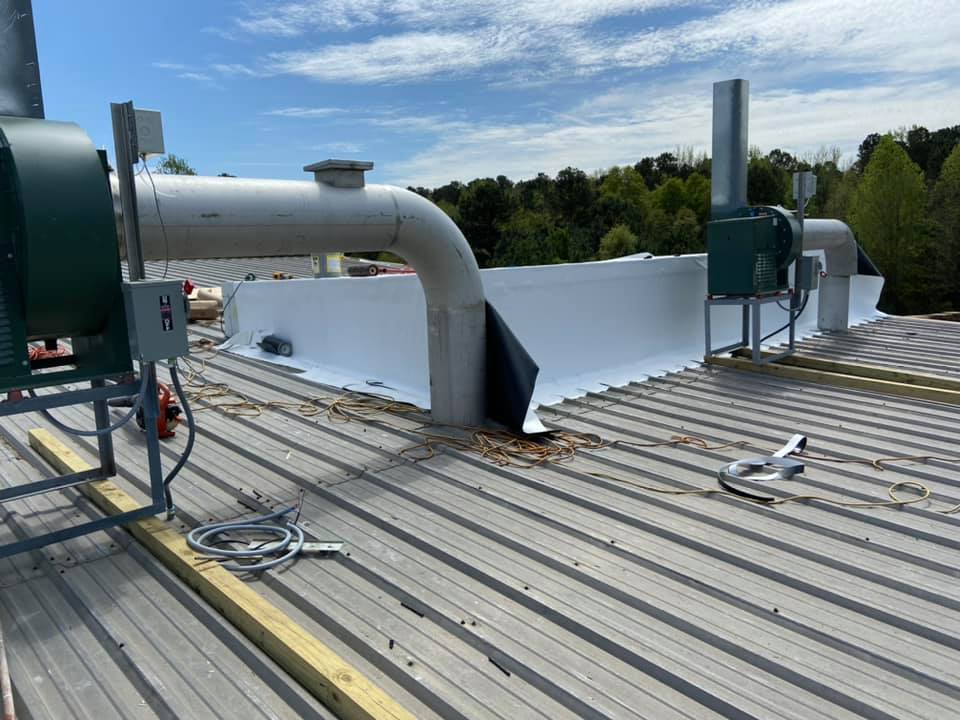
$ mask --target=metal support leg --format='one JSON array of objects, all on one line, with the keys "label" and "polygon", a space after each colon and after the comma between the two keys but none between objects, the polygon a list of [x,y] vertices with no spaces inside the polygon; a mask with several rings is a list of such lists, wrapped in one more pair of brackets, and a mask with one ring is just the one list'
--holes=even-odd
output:
[{"label": "metal support leg", "polygon": [[749,306],[752,312],[752,342],[751,346],[752,352],[752,359],[755,364],[760,364],[762,360],[761,349],[761,336],[762,328],[761,323],[762,315],[760,311],[760,305],[754,301]]},{"label": "metal support leg", "polygon": [[741,346],[746,348],[749,344],[750,330],[749,324],[750,314],[750,307],[747,303],[742,306],[742,321]]},{"label": "metal support leg", "polygon": [[790,302],[789,325],[789,337],[788,344],[789,352],[792,353],[795,349],[796,321],[799,309],[799,292],[794,292],[791,296]]},{"label": "metal support leg", "polygon": [[705,356],[710,357],[713,353],[711,339],[711,307],[709,298],[704,301],[704,318],[705,340]]},{"label": "metal support leg", "polygon": [[[105,433],[98,436],[98,450],[100,465],[104,478],[116,476],[116,467],[112,433]],[[107,399],[100,399],[93,402],[96,427],[99,431],[110,426]],[[91,382],[91,387],[97,389],[105,387],[105,382],[100,379]]]},{"label": "metal support leg", "polygon": [[157,421],[159,416],[156,367],[155,363],[144,363],[140,370],[149,374],[146,390],[146,396],[143,400],[144,421],[151,488],[151,497],[154,507],[161,508],[165,503]]}]

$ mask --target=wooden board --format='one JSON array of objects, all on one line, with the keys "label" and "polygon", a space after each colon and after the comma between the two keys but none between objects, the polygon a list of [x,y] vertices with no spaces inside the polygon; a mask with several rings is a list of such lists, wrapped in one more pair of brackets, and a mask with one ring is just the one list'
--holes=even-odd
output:
[{"label": "wooden board", "polygon": [[[182,579],[321,702],[344,720],[414,720],[414,716],[322,642],[234,575],[214,562],[199,557],[187,544],[184,537],[171,526],[155,517],[128,525],[127,529],[159,560]],[[83,459],[46,430],[34,429],[28,432],[29,444],[60,473],[78,472],[91,468]],[[106,513],[112,515],[138,508],[140,504],[111,481],[95,481],[79,486],[80,490]]]},{"label": "wooden board", "polygon": [[[960,392],[960,378],[941,376],[887,367],[848,362],[794,354],[778,360],[775,364],[807,368],[832,373],[837,373],[893,382],[950,390]],[[749,351],[735,351],[734,356],[740,358],[750,358]],[[776,353],[764,351],[763,356],[768,357]]]},{"label": "wooden board", "polygon": [[955,404],[960,404],[960,391],[849,374],[776,363],[757,365],[748,359],[735,357],[712,356],[704,359],[707,364],[732,368],[739,370],[828,385],[850,388],[906,397]]}]

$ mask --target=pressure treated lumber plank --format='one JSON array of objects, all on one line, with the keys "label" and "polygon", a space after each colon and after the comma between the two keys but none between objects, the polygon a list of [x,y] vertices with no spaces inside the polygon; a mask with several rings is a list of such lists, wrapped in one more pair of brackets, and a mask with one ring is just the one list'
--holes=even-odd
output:
[{"label": "pressure treated lumber plank", "polygon": [[[165,565],[189,585],[312,694],[343,720],[414,720],[414,716],[345,660],[255,591],[217,563],[201,558],[188,546],[183,535],[155,517],[126,525],[131,534]],[[60,473],[80,472],[90,467],[84,460],[45,429],[33,429],[28,432],[30,446]],[[79,486],[80,490],[107,514],[113,515],[141,507],[138,502],[110,481],[95,481]]]},{"label": "pressure treated lumber plank", "polygon": [[[833,373],[837,373],[893,382],[955,391],[960,393],[960,379],[887,367],[841,361],[795,354],[776,361],[775,365],[786,365]],[[736,351],[733,356],[740,358],[748,358],[750,353],[743,351]],[[770,356],[775,353],[764,351],[763,356]]]},{"label": "pressure treated lumber plank", "polygon": [[873,378],[841,373],[828,372],[809,368],[773,363],[758,365],[747,359],[734,357],[712,356],[704,359],[707,364],[726,367],[739,370],[822,384],[881,393],[898,396],[960,405],[960,391]]}]

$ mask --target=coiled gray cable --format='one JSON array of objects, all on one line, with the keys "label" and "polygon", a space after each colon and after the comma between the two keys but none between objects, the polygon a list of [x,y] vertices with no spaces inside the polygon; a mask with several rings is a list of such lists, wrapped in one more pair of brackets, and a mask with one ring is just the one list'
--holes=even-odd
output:
[{"label": "coiled gray cable", "polygon": [[[223,563],[221,567],[236,572],[257,572],[270,569],[290,560],[300,553],[305,541],[304,531],[294,522],[272,523],[297,510],[297,505],[291,507],[252,519],[224,522],[198,526],[189,532],[186,537],[189,547],[208,556],[236,559],[272,558],[258,563]],[[229,533],[234,534],[242,532],[252,532],[267,533],[279,536],[279,540],[261,548],[234,550],[216,547],[216,536]],[[220,542],[229,539],[223,537]]]}]

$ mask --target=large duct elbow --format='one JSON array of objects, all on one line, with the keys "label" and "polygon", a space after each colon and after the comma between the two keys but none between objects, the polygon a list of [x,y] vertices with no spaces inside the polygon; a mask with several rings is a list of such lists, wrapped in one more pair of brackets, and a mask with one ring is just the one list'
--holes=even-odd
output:
[{"label": "large duct elbow", "polygon": [[803,251],[823,250],[825,254],[825,271],[832,276],[849,276],[857,274],[858,262],[857,244],[851,229],[842,221],[831,219],[805,219],[803,225]]},{"label": "large duct elbow", "polygon": [[858,261],[858,253],[856,240],[850,228],[842,221],[831,219],[806,219],[803,224],[803,250],[823,250],[825,255],[825,274],[820,283],[818,309],[818,328],[823,331],[842,332],[848,330],[850,298],[851,276],[857,275]]},{"label": "large duct elbow", "polygon": [[156,175],[151,180],[141,173],[137,181],[137,197],[144,259],[187,259],[297,255],[338,251],[354,252],[389,251],[403,257],[416,272],[425,292],[432,415],[438,422],[459,425],[479,425],[485,421],[486,338],[485,333],[485,299],[477,262],[464,236],[444,212],[428,200],[406,190],[388,186],[358,184],[188,176]]}]

